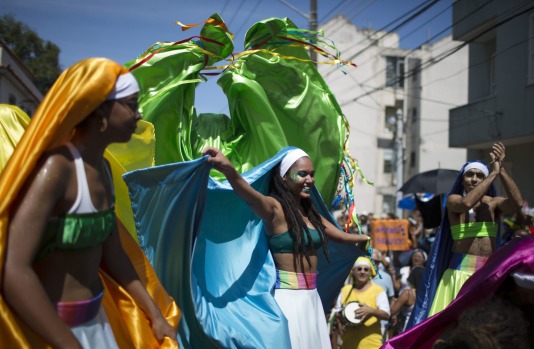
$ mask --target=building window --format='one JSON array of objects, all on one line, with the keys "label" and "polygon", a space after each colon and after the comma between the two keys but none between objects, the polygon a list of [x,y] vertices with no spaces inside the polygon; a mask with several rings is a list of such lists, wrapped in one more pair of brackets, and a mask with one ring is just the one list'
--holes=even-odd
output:
[{"label": "building window", "polygon": [[385,129],[389,130],[393,133],[396,128],[396,112],[397,108],[395,107],[386,107],[384,117],[385,115],[384,121]]},{"label": "building window", "polygon": [[384,161],[383,170],[384,173],[393,173],[394,167],[394,154],[392,149],[384,149],[383,152],[383,157]]},{"label": "building window", "polygon": [[496,67],[495,60],[496,56],[495,52],[493,52],[490,57],[490,95],[495,95],[497,86],[496,85]]},{"label": "building window", "polygon": [[386,59],[386,86],[402,89],[404,88],[405,61],[403,57],[395,57],[387,56]]},{"label": "building window", "polygon": [[413,124],[417,123],[418,119],[417,108],[414,107],[412,110],[412,119],[411,117],[412,124]]},{"label": "building window", "polygon": [[17,106],[17,99],[15,95],[11,94],[9,94],[8,100],[8,104]]},{"label": "building window", "polygon": [[391,195],[383,195],[382,209],[383,213],[389,214],[394,213],[395,213],[396,207],[396,200],[395,196]]},{"label": "building window", "polygon": [[416,155],[415,151],[412,151],[410,154],[410,167],[414,168],[416,164]]},{"label": "building window", "polygon": [[528,83],[530,84],[534,84],[534,13],[529,14],[529,33],[528,66]]}]

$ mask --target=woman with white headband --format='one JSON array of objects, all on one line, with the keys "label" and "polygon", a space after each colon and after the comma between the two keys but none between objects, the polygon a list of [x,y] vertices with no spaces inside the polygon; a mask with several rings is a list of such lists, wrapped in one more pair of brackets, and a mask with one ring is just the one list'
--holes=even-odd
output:
[{"label": "woman with white headband", "polygon": [[313,164],[309,156],[301,149],[291,149],[273,171],[269,191],[270,195],[266,196],[252,188],[236,170],[229,160],[216,148],[208,147],[203,152],[216,169],[224,174],[235,191],[263,221],[277,273],[274,297],[288,321],[290,339],[292,349],[305,348],[330,348],[330,343],[324,311],[316,287],[317,267],[318,261],[317,256],[318,250],[322,248],[328,259],[327,240],[331,239],[338,242],[349,243],[365,243],[369,238],[365,235],[344,233],[317,212],[311,196],[315,172]]},{"label": "woman with white headband", "polygon": [[[501,216],[514,213],[524,203],[521,194],[516,184],[504,168],[505,148],[503,144],[499,142],[494,144],[490,153],[491,161],[491,172],[482,161],[474,161],[464,164],[447,198],[446,207],[442,224],[431,250],[429,261],[426,266],[424,283],[426,288],[419,297],[408,326],[415,325],[426,318],[438,313],[452,302],[468,278],[485,264],[488,258],[496,250],[499,221]],[[496,196],[494,181],[499,176],[509,198]],[[431,304],[430,309],[425,309],[424,304]]]},{"label": "woman with white headband", "polygon": [[[106,59],[95,58],[82,61],[65,71],[58,79],[40,105],[2,175],[0,190],[4,201],[1,207],[0,244],[5,255],[1,304],[2,320],[0,331],[3,344],[7,347],[40,347],[44,344],[56,348],[106,348],[133,347],[132,343],[118,341],[112,330],[117,323],[109,321],[103,306],[105,276],[102,280],[98,271],[110,276],[143,311],[140,321],[151,327],[150,333],[161,343],[167,335],[176,340],[176,331],[168,322],[141,282],[119,238],[118,225],[114,210],[114,192],[109,163],[104,158],[104,151],[110,143],[129,141],[140,118],[137,103],[138,85],[133,75],[116,63]],[[137,326],[135,336],[144,336],[141,328]],[[133,318],[135,306],[129,306],[128,312]]]}]

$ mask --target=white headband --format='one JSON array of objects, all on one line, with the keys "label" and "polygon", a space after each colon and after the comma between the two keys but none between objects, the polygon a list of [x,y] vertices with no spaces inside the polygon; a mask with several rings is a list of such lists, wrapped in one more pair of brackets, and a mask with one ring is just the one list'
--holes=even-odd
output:
[{"label": "white headband", "polygon": [[302,150],[297,148],[297,149],[290,150],[281,161],[280,170],[280,176],[284,176],[292,165],[299,159],[302,157],[309,157],[309,155]]},{"label": "white headband", "polygon": [[483,164],[479,162],[471,162],[467,164],[464,169],[464,173],[471,169],[477,169],[483,172],[486,178],[489,174],[489,172],[486,166]]},{"label": "white headband", "polygon": [[126,97],[139,92],[139,86],[134,76],[129,72],[119,76],[117,80],[114,88],[105,100],[114,100]]}]

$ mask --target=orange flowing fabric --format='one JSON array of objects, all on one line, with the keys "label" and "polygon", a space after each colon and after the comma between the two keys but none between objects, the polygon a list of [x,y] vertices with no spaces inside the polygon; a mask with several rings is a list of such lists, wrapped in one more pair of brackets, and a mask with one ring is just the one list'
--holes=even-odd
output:
[{"label": "orange flowing fabric", "polygon": [[[114,87],[117,77],[127,72],[125,68],[115,62],[102,58],[92,58],[80,62],[63,72],[41,103],[2,174],[0,178],[0,261],[0,283],[2,279],[6,249],[10,210],[26,180],[33,171],[38,160],[44,152],[69,141],[76,125],[87,117],[96,107],[102,103]],[[107,275],[101,274],[106,288],[103,303],[119,347],[124,348],[178,348],[177,343],[166,338],[160,345],[154,336],[148,319],[144,313],[121,287]],[[180,312],[174,301],[163,288],[148,261],[137,244],[119,221],[119,231],[122,244],[146,289],[160,308],[164,317],[177,329]],[[0,336],[3,348],[44,348],[49,347],[45,343],[17,318],[8,306],[0,292]]]}]

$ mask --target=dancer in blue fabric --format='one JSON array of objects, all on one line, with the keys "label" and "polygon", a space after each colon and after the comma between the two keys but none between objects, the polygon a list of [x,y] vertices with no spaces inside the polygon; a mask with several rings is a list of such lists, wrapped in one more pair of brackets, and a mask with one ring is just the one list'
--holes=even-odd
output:
[{"label": "dancer in blue fabric", "polygon": [[[504,168],[505,148],[503,144],[499,142],[494,144],[490,153],[491,161],[490,166],[491,170],[483,163],[479,161],[474,161],[464,164],[448,196],[444,218],[437,237],[432,247],[423,282],[424,290],[417,295],[417,301],[408,326],[412,326],[431,316],[445,309],[456,297],[466,280],[485,264],[489,256],[496,250],[498,225],[501,215],[514,213],[523,203],[521,194],[516,184]],[[497,196],[493,182],[499,176],[508,198]]]},{"label": "dancer in blue fabric", "polygon": [[321,247],[328,259],[327,242],[329,238],[335,241],[345,243],[366,243],[369,238],[365,235],[344,233],[318,213],[311,199],[311,191],[314,184],[315,171],[311,159],[302,149],[294,149],[288,152],[280,163],[274,170],[270,185],[270,195],[266,196],[252,188],[236,170],[229,160],[217,148],[209,147],[203,151],[203,155],[210,155],[208,160],[219,171],[225,175],[234,190],[264,222],[264,228],[268,236],[269,246],[275,263],[277,276],[275,285],[274,296],[288,322],[291,344],[291,348],[329,348],[330,344],[323,307],[316,289],[317,265],[318,265],[317,252]]}]

